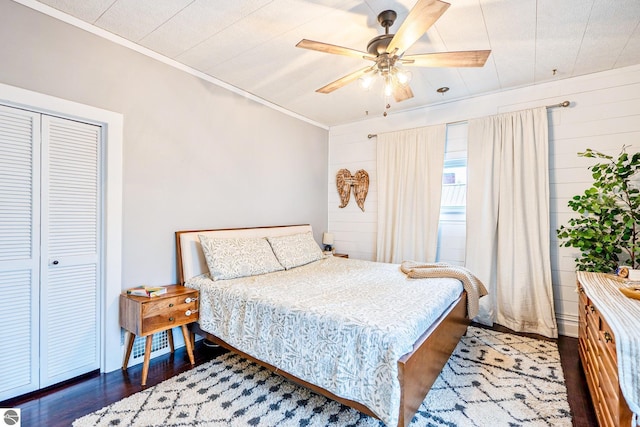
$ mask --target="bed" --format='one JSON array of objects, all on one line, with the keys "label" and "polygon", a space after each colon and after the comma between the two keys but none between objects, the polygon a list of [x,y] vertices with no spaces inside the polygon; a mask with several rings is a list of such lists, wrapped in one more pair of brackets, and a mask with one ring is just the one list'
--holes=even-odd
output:
[{"label": "bed", "polygon": [[[176,231],[179,282],[200,291],[200,320],[192,326],[192,331],[322,395],[379,419],[389,426],[407,426],[412,419],[470,322],[467,315],[467,293],[457,279],[408,279],[395,265],[327,256],[315,245],[321,255],[307,263],[290,257],[286,245],[299,238],[312,239],[311,225],[292,225],[254,228]],[[282,268],[267,272],[241,271],[226,277],[208,263],[213,263],[212,253],[220,257],[219,243],[237,241],[252,241],[261,245],[255,252],[260,253],[266,240]],[[425,299],[440,298],[437,307],[414,303],[424,291]],[[211,242],[215,242],[217,252],[212,252]],[[233,251],[222,254],[228,257]]]}]

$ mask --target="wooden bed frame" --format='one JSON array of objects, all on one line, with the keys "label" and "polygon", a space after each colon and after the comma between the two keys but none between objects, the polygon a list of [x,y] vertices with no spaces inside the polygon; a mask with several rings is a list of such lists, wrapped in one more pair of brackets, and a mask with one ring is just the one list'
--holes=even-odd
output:
[{"label": "wooden bed frame", "polygon": [[[435,322],[420,337],[415,343],[412,351],[402,356],[398,361],[398,374],[401,391],[401,395],[398,427],[405,427],[409,425],[431,387],[450,357],[461,337],[465,334],[470,321],[467,317],[466,292],[463,291],[459,298],[451,304]],[[281,226],[227,229],[199,230],[180,231],[176,232],[178,278],[180,284],[184,284],[185,280],[207,271],[206,263],[199,244],[198,234],[214,234],[219,237],[263,237],[298,233],[312,230],[309,225],[295,225],[291,226]],[[373,417],[378,418],[369,408],[358,402],[342,398],[318,386],[305,381],[263,361],[257,359],[230,345],[221,339],[202,330],[196,322],[190,325],[192,333],[200,335],[282,376],[315,392]],[[197,259],[189,256],[197,253]]]}]

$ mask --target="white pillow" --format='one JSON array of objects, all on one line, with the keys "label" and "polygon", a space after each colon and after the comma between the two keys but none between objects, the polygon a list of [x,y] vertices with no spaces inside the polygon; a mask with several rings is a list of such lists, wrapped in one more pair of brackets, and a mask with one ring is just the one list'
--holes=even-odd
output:
[{"label": "white pillow", "polygon": [[267,237],[268,242],[270,243],[274,253],[281,265],[287,270],[299,266],[307,264],[320,259],[324,258],[324,254],[314,239],[311,232],[271,237]]},{"label": "white pillow", "polygon": [[216,238],[200,234],[199,237],[212,280],[219,280],[250,276],[284,270],[283,266],[277,260],[269,244],[265,238]]}]

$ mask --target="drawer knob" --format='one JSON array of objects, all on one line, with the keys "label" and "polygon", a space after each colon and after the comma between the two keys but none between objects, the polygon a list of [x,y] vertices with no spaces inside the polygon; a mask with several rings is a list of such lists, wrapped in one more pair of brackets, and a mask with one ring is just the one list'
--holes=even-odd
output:
[{"label": "drawer knob", "polygon": [[604,334],[605,341],[608,343],[612,341],[613,339],[611,334],[607,331],[605,331]]},{"label": "drawer knob", "polygon": [[171,303],[170,302],[169,307],[173,307],[174,305],[175,304]]},{"label": "drawer knob", "polygon": [[194,302],[198,300],[198,298],[194,297],[188,297],[185,299],[185,303],[189,303]]},{"label": "drawer knob", "polygon": [[192,313],[192,311],[191,310],[187,310],[185,313],[186,316],[190,316]]},{"label": "drawer knob", "polygon": [[174,321],[175,320],[174,317],[169,317],[168,321],[169,320],[170,321]]},{"label": "drawer knob", "polygon": [[596,310],[597,309],[593,306],[590,306],[590,309],[593,314]]}]

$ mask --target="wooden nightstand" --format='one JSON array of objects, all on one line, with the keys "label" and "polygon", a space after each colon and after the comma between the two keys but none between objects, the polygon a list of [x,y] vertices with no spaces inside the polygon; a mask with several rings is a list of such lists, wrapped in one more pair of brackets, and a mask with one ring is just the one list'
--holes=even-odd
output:
[{"label": "wooden nightstand", "polygon": [[198,320],[198,291],[179,285],[168,285],[166,294],[154,297],[145,297],[128,295],[124,292],[120,297],[120,324],[127,332],[127,345],[124,357],[122,369],[126,370],[136,336],[146,336],[144,361],[142,375],[142,385],[146,385],[153,334],[167,329],[171,353],[174,353],[172,327],[181,326],[186,348],[191,364],[194,364],[194,360],[191,336],[188,330],[187,325]]},{"label": "wooden nightstand", "polygon": [[338,253],[334,253],[333,255],[334,257],[349,258],[349,255],[347,254]]}]

